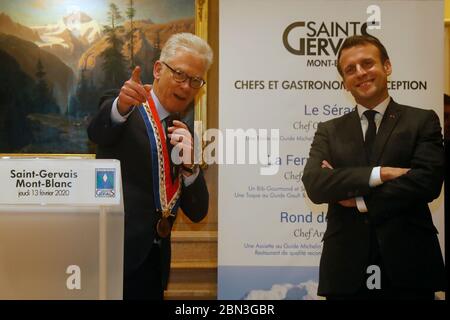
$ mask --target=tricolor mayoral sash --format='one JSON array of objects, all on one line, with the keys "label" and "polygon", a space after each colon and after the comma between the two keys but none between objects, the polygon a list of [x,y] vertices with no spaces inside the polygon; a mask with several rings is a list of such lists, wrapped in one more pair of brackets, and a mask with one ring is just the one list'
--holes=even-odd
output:
[{"label": "tricolor mayoral sash", "polygon": [[162,238],[167,237],[171,231],[171,225],[169,221],[169,216],[175,217],[179,205],[181,192],[181,182],[180,173],[172,182],[170,164],[170,156],[168,153],[165,134],[152,97],[150,95],[150,100],[138,107],[145,124],[150,145],[153,179],[153,190],[156,210],[161,213],[161,217],[158,222],[157,227],[158,235]]}]

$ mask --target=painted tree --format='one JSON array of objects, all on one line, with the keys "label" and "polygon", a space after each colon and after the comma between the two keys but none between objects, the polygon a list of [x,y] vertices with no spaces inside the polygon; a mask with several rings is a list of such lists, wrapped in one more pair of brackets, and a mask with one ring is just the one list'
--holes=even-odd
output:
[{"label": "painted tree", "polygon": [[108,11],[108,17],[111,23],[111,28],[113,29],[117,28],[117,23],[118,23],[123,19],[117,6],[115,3],[110,3],[110,11]]},{"label": "painted tree", "polygon": [[32,111],[39,113],[58,113],[59,109],[52,94],[52,91],[47,82],[45,78],[46,74],[44,67],[40,58],[39,58],[37,62],[36,68],[37,70],[35,74],[36,78],[35,93],[35,104],[38,109]]},{"label": "painted tree", "polygon": [[108,17],[110,25],[104,25],[104,31],[106,34],[106,39],[108,46],[100,55],[103,59],[102,68],[104,72],[104,87],[109,88],[119,88],[126,79],[127,78],[126,69],[126,60],[122,52],[122,48],[124,43],[119,33],[123,31],[123,27],[119,24],[123,19],[117,6],[113,3],[111,3],[108,13]]},{"label": "painted tree", "polygon": [[80,76],[78,84],[74,95],[71,97],[70,108],[68,108],[68,114],[73,117],[79,118],[88,114],[88,111],[91,107],[90,103],[92,93],[90,89],[88,80],[86,76],[86,69],[80,69]]},{"label": "painted tree", "polygon": [[32,78],[23,71],[16,59],[0,49],[0,144],[0,152],[20,152],[21,148],[32,142],[32,133],[27,115],[36,109],[34,100],[35,82]]},{"label": "painted tree", "polygon": [[128,7],[126,11],[126,15],[129,20],[130,24],[130,28],[128,32],[127,33],[127,37],[129,40],[128,47],[130,54],[130,68],[132,71],[135,67],[134,52],[134,33],[137,29],[134,27],[134,23],[133,18],[134,18],[136,13],[136,9],[134,7],[134,2],[133,0],[129,0]]}]

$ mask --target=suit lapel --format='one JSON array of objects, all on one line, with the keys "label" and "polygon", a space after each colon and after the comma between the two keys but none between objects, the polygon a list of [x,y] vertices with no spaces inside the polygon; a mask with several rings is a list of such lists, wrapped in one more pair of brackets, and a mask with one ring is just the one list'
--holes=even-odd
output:
[{"label": "suit lapel", "polygon": [[382,120],[376,136],[371,157],[369,163],[374,166],[377,165],[380,158],[382,154],[384,147],[388,140],[399,119],[401,115],[401,110],[391,97],[391,100],[387,108]]}]

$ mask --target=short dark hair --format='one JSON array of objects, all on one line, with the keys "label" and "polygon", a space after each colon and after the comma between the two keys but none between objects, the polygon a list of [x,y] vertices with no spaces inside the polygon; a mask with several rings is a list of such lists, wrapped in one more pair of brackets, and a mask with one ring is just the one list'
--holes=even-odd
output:
[{"label": "short dark hair", "polygon": [[345,39],[342,45],[339,50],[337,58],[337,68],[339,73],[343,78],[343,72],[340,66],[340,59],[342,51],[345,49],[351,48],[356,46],[363,45],[371,44],[378,48],[380,55],[382,64],[383,63],[390,58],[384,45],[380,41],[379,39],[373,36],[369,35],[355,35],[349,37]]}]

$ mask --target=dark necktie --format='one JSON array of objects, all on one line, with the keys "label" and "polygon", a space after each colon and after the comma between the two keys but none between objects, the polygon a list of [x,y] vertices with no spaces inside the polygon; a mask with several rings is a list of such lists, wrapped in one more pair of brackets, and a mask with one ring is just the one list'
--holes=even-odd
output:
[{"label": "dark necktie", "polygon": [[372,157],[371,156],[372,150],[376,135],[376,125],[374,119],[377,112],[373,110],[368,110],[364,112],[364,114],[368,121],[368,127],[366,131],[365,137],[365,141],[364,143],[366,151],[368,158]]}]

